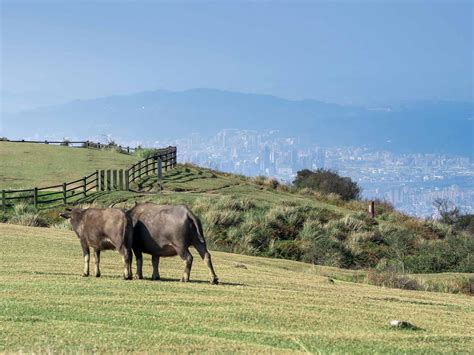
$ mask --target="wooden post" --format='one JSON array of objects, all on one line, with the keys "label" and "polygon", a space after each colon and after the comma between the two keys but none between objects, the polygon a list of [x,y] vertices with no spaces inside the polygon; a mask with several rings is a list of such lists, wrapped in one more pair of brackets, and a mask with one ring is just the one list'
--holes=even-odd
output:
[{"label": "wooden post", "polygon": [[149,158],[146,158],[145,163],[145,175],[147,175],[148,177],[149,169]]},{"label": "wooden post", "polygon": [[107,181],[107,191],[110,191],[111,189],[111,171],[109,168],[106,173],[107,177],[106,179]]},{"label": "wooden post", "polygon": [[141,177],[141,169],[142,169],[141,165],[141,161],[139,161],[138,164],[138,177]]},{"label": "wooden post", "polygon": [[160,158],[158,156],[157,161],[157,175],[158,179],[161,179],[162,177],[162,162]]},{"label": "wooden post", "polygon": [[85,176],[83,179],[83,193],[84,197],[86,197],[87,191],[86,192],[87,188],[87,183],[86,179],[87,180]]},{"label": "wooden post", "polygon": [[375,216],[375,201],[370,201],[369,208],[369,216],[370,214],[371,218],[374,218]]},{"label": "wooden post", "polygon": [[33,199],[33,203],[35,208],[36,209],[38,205],[38,189],[36,186],[34,189]]},{"label": "wooden post", "polygon": [[66,183],[63,183],[62,189],[63,195],[63,204],[66,205],[67,203],[66,187]]},{"label": "wooden post", "polygon": [[100,189],[101,191],[105,191],[105,172],[106,171],[102,170],[100,172]]},{"label": "wooden post", "polygon": [[117,170],[115,169],[113,170],[112,171],[112,190],[117,190]]},{"label": "wooden post", "polygon": [[96,191],[98,192],[100,189],[100,183],[99,174],[99,170],[96,170]]},{"label": "wooden post", "polygon": [[128,191],[129,189],[129,170],[127,170],[129,169],[125,170],[125,190]]},{"label": "wooden post", "polygon": [[2,190],[2,206],[5,213],[7,208],[6,203],[6,194],[5,190]]},{"label": "wooden post", "polygon": [[120,169],[119,172],[119,190],[122,191],[123,191],[123,169]]}]

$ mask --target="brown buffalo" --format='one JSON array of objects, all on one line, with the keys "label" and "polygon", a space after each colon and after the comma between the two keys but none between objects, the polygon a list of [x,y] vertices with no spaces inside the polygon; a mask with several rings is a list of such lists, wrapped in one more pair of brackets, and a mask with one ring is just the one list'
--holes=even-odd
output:
[{"label": "brown buffalo", "polygon": [[124,266],[124,279],[132,279],[132,272],[131,268],[132,260],[132,250],[131,252],[133,233],[133,228],[130,217],[122,210],[113,208],[91,208],[85,209],[75,208],[66,212],[60,214],[61,217],[69,219],[72,226],[81,243],[84,257],[84,271],[83,276],[89,276],[89,267],[90,253],[89,248],[94,249],[95,267],[95,276],[100,278],[100,252],[103,250],[115,249],[123,256]]},{"label": "brown buffalo", "polygon": [[181,281],[185,282],[189,281],[193,258],[188,248],[193,245],[209,268],[212,284],[218,284],[218,279],[213,268],[210,255],[207,249],[200,220],[184,205],[175,206],[169,205],[158,205],[151,203],[142,203],[137,205],[126,213],[132,218],[134,228],[133,237],[133,251],[135,255],[137,263],[137,278],[143,278],[142,269],[142,253],[152,254],[153,271],[152,279],[157,280],[160,278],[158,268],[160,257],[168,257],[178,255],[184,260],[185,264],[184,274]]}]

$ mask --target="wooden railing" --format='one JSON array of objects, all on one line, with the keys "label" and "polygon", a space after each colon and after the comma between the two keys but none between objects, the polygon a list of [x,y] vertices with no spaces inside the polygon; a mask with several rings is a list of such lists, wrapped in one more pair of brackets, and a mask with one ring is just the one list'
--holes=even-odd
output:
[{"label": "wooden railing", "polygon": [[22,202],[34,205],[37,208],[44,206],[51,207],[57,205],[68,204],[78,202],[91,195],[98,192],[113,191],[126,191],[130,190],[130,184],[146,175],[156,175],[158,180],[162,178],[162,170],[166,171],[175,167],[177,160],[177,147],[169,147],[157,150],[156,154],[139,161],[127,169],[117,169],[97,170],[93,173],[89,175],[73,181],[45,187],[35,187],[30,189],[4,190],[1,191],[1,200],[2,208],[5,212],[8,207],[12,207],[15,203]]},{"label": "wooden railing", "polygon": [[110,149],[114,148],[121,152],[125,153],[133,153],[141,148],[136,148],[132,147],[119,145],[112,143],[107,143],[93,142],[88,140],[86,141],[81,141],[65,140],[61,141],[37,140],[16,140],[4,139],[0,141],[1,142],[23,143],[44,144],[48,144],[65,146],[72,147],[92,148],[101,149]]}]

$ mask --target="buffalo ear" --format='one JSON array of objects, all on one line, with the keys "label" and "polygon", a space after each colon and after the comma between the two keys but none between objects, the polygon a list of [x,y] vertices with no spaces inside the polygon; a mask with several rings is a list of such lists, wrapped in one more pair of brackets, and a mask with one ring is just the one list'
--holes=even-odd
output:
[{"label": "buffalo ear", "polygon": [[71,212],[73,210],[70,208],[66,208],[66,211]]},{"label": "buffalo ear", "polygon": [[69,212],[62,212],[64,213],[60,213],[59,216],[66,219],[70,219],[71,215],[71,213]]}]

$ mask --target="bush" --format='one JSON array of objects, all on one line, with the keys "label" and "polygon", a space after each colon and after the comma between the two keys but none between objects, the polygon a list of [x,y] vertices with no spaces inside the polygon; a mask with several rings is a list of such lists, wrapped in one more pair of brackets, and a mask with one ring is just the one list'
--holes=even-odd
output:
[{"label": "bush", "polygon": [[25,226],[42,227],[46,227],[47,223],[41,218],[34,208],[26,203],[19,203],[14,205],[13,211],[13,215],[11,217],[9,221],[10,223],[17,224]]},{"label": "bush", "polygon": [[365,282],[372,285],[381,286],[392,288],[396,288],[408,290],[416,290],[421,289],[417,281],[409,277],[393,272],[387,272],[369,271],[366,275]]},{"label": "bush", "polygon": [[361,189],[356,182],[354,182],[348,177],[341,177],[335,171],[322,169],[318,169],[315,171],[305,169],[297,172],[297,176],[293,183],[298,189],[309,188],[316,190],[324,194],[328,195],[332,193],[340,196],[344,200],[348,200],[359,199],[361,194]]},{"label": "bush", "polygon": [[159,153],[159,149],[155,148],[142,148],[136,150],[136,155],[137,155],[139,159],[146,159],[155,156]]}]

